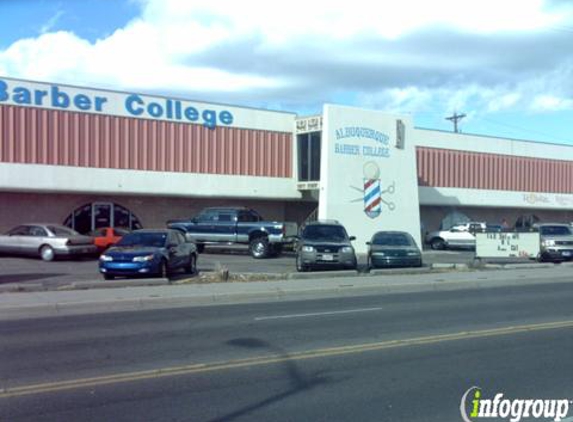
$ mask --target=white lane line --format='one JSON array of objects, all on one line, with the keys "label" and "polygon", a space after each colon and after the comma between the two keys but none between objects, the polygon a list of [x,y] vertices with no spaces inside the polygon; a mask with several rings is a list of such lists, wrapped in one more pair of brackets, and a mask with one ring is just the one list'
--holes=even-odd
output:
[{"label": "white lane line", "polygon": [[321,312],[313,313],[297,314],[283,315],[267,316],[255,317],[254,320],[257,321],[277,319],[301,318],[308,317],[324,316],[345,314],[365,312],[369,312],[381,310],[384,308],[378,307],[375,308],[366,308],[345,310],[339,311]]}]

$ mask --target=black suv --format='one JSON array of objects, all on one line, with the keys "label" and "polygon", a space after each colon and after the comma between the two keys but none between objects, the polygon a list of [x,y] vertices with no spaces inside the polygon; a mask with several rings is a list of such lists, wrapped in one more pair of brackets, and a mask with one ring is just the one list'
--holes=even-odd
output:
[{"label": "black suv", "polygon": [[354,248],[350,242],[356,239],[353,235],[349,237],[343,225],[335,221],[317,221],[305,225],[301,232],[297,246],[296,266],[298,271],[307,271],[314,268],[319,268],[357,269],[357,260]]}]

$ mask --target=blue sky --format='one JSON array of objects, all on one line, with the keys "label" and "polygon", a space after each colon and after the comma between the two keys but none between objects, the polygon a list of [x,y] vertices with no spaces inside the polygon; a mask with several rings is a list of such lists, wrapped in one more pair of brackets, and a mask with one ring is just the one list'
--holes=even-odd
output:
[{"label": "blue sky", "polygon": [[452,131],[452,124],[444,119],[454,112],[467,114],[460,124],[461,132],[573,144],[573,2],[566,0],[438,0],[423,2],[418,0],[384,1],[356,0],[343,4],[339,2],[292,0],[283,3],[253,0],[208,2],[193,0],[1,0],[0,5],[0,75],[24,79],[181,96],[193,99],[292,111],[302,115],[318,113],[325,102],[413,114],[415,126]]},{"label": "blue sky", "polygon": [[0,49],[5,49],[15,42],[23,38],[34,38],[46,32],[62,30],[70,31],[94,43],[99,38],[111,35],[116,29],[124,26],[132,19],[138,16],[141,10],[140,4],[134,1],[92,0],[1,0],[0,5],[0,12],[3,17],[0,29]]}]

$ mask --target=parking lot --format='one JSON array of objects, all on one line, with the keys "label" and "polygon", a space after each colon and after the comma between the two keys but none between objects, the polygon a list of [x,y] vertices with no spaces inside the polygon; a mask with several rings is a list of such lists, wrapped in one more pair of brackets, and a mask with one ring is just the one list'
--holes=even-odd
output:
[{"label": "parking lot", "polygon": [[[98,261],[95,257],[77,260],[59,260],[51,262],[45,262],[39,259],[8,256],[0,256],[0,284],[17,283],[27,283],[40,284],[50,288],[82,281],[99,281],[104,282],[98,271]],[[225,250],[214,248],[207,248],[205,252],[199,255],[198,264],[198,269],[200,273],[212,272],[220,269],[227,269],[232,273],[283,273],[296,272],[294,252],[285,252],[280,257],[260,260],[256,260],[250,257],[246,248],[237,247],[228,250],[227,246]],[[424,250],[423,255],[424,265],[431,265],[435,263],[471,263],[474,258],[474,252],[470,250],[448,250],[444,251]],[[365,256],[359,256],[359,269],[364,271],[365,261]],[[184,274],[174,274],[173,279],[186,278]]]}]

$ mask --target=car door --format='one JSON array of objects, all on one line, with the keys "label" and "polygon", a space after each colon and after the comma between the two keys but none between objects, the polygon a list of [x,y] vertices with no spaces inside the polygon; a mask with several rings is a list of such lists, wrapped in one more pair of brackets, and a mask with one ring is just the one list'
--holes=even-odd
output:
[{"label": "car door", "polygon": [[1,237],[0,242],[0,250],[4,253],[14,254],[18,254],[22,253],[22,249],[21,245],[25,237],[29,235],[29,227],[25,225],[21,225],[16,227]]},{"label": "car door", "polygon": [[219,242],[236,242],[236,235],[237,213],[232,210],[222,210],[219,211],[216,219],[213,223],[213,232]]},{"label": "car door", "polygon": [[177,232],[170,232],[168,238],[167,245],[169,245],[169,265],[171,269],[175,269],[183,267],[187,261],[186,251],[184,246],[185,242],[184,236]]},{"label": "car door", "polygon": [[196,223],[193,227],[192,232],[192,239],[201,242],[209,242],[218,241],[216,234],[214,234],[215,227],[215,223],[218,219],[218,215],[217,210],[212,209],[208,209],[199,214],[196,219]]},{"label": "car door", "polygon": [[180,232],[175,232],[175,236],[177,237],[178,245],[179,250],[180,248],[181,260],[181,266],[185,266],[189,265],[190,261],[190,256],[193,249],[193,244],[187,241],[186,237]]},{"label": "car door", "polygon": [[254,224],[252,224],[261,220],[260,216],[256,212],[252,210],[244,210],[239,212],[237,216],[236,233],[236,241],[246,243],[249,241],[249,234]]},{"label": "car door", "polygon": [[44,244],[50,244],[50,240],[49,235],[45,228],[39,226],[33,225],[28,227],[28,231],[27,235],[23,236],[20,244],[21,252],[25,254],[32,255],[38,253],[40,247]]},{"label": "car door", "polygon": [[449,246],[456,247],[470,247],[475,246],[475,236],[471,233],[469,231],[454,227],[449,230],[448,234],[447,239]]}]

